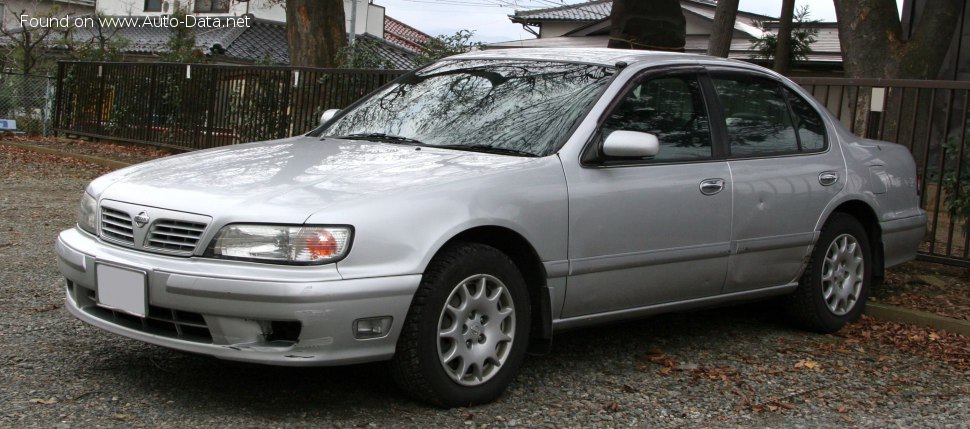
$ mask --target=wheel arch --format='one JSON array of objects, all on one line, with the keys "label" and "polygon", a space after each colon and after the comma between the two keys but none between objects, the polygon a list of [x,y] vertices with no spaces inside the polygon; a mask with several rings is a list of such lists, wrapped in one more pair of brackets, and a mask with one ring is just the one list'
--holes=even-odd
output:
[{"label": "wheel arch", "polygon": [[884,276],[884,250],[882,240],[882,230],[874,209],[870,205],[863,201],[859,200],[849,200],[841,203],[829,214],[825,221],[835,213],[847,214],[851,216],[861,223],[866,232],[868,241],[874,257],[873,262],[873,284],[877,286]]},{"label": "wheel arch", "polygon": [[547,350],[552,338],[552,300],[547,285],[547,273],[540,257],[534,247],[524,236],[513,230],[505,227],[493,225],[472,227],[460,232],[449,239],[435,252],[435,256],[450,245],[461,242],[483,244],[497,249],[509,257],[522,275],[528,290],[532,312],[530,339],[530,352],[542,352]]}]

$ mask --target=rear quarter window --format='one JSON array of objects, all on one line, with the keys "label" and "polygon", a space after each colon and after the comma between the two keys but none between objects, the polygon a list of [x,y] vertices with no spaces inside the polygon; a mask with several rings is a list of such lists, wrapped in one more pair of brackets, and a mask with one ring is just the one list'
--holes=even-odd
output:
[{"label": "rear quarter window", "polygon": [[792,91],[786,88],[785,91],[792,110],[793,119],[802,150],[807,152],[824,150],[826,145],[826,137],[825,126],[821,116],[811,105],[810,103]]}]

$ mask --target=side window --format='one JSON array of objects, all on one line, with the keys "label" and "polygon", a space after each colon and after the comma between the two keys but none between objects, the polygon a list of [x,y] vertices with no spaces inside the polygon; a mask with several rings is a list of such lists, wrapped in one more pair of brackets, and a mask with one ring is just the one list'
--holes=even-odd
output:
[{"label": "side window", "polygon": [[825,126],[821,116],[806,100],[788,89],[785,89],[792,111],[794,124],[798,134],[801,150],[808,152],[825,150],[826,136]]},{"label": "side window", "polygon": [[145,4],[144,11],[147,12],[162,12],[162,0],[145,0]]},{"label": "side window", "polygon": [[731,77],[715,77],[713,81],[720,103],[723,108],[730,146],[730,156],[751,156],[799,153],[798,141],[785,98],[781,92],[778,84],[770,80],[754,77],[729,76]]},{"label": "side window", "polygon": [[654,160],[680,160],[703,159],[712,157],[712,148],[709,119],[704,102],[702,92],[696,77],[689,75],[681,76],[656,78],[641,83],[628,92],[606,120],[601,128],[603,139],[613,131],[619,130],[644,132],[656,135],[660,143],[660,150]]}]

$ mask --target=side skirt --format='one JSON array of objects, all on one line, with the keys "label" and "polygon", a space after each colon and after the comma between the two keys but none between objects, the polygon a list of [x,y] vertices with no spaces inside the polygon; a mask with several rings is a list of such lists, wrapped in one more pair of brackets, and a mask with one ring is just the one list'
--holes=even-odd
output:
[{"label": "side skirt", "polygon": [[672,302],[640,307],[554,320],[553,327],[555,331],[559,331],[601,324],[605,324],[624,320],[641,318],[655,315],[699,308],[709,307],[731,303],[755,300],[792,293],[797,287],[799,283],[791,283],[784,285],[747,291],[743,291],[682,301]]}]

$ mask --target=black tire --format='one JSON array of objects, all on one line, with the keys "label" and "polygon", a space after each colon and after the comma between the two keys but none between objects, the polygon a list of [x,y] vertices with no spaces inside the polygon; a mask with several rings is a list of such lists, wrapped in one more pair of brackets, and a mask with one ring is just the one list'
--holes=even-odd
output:
[{"label": "black tire", "polygon": [[[800,280],[798,288],[787,300],[787,311],[792,320],[799,326],[808,330],[821,333],[834,333],[845,325],[858,319],[862,313],[870,291],[872,280],[873,255],[866,231],[857,219],[850,215],[842,213],[834,213],[823,227],[808,264]],[[834,242],[848,237],[858,244],[859,254],[863,259],[861,265],[863,272],[859,276],[855,270],[858,265],[852,266],[838,274],[842,265],[837,261],[854,260],[850,255],[833,248]],[[827,261],[825,257],[839,254],[846,256]],[[826,299],[826,289],[831,289],[833,298]],[[852,293],[856,284],[858,284],[858,292]],[[854,298],[854,302],[849,306],[850,296]],[[833,273],[841,277],[834,277],[829,273]],[[841,306],[842,300],[847,304]],[[823,277],[829,279],[823,282]]]},{"label": "black tire", "polygon": [[[528,344],[531,319],[529,297],[524,280],[511,259],[497,249],[477,243],[458,243],[445,248],[432,260],[424,274],[404,323],[394,358],[390,362],[391,373],[401,389],[414,398],[441,407],[468,406],[490,402],[499,397],[511,382],[523,360]],[[497,325],[488,325],[486,320],[472,327],[461,327],[460,339],[484,329],[505,329],[504,335],[513,332],[512,339],[490,348],[489,343],[481,343],[482,350],[501,350],[504,361],[498,368],[492,364],[490,374],[477,380],[459,380],[457,373],[463,373],[464,357],[450,371],[446,371],[445,357],[438,351],[443,342],[456,347],[466,345],[458,340],[438,339],[442,324],[456,326],[476,322],[460,322],[445,311],[446,301],[461,300],[459,287],[471,278],[495,280],[490,286],[497,297],[503,287],[509,293],[495,299],[503,299],[495,306],[513,310],[510,327],[507,316]],[[478,368],[488,368],[490,364],[486,363]],[[470,351],[475,344],[465,347]],[[481,384],[464,385],[460,382]],[[470,317],[474,317],[475,311],[471,311]]]}]

